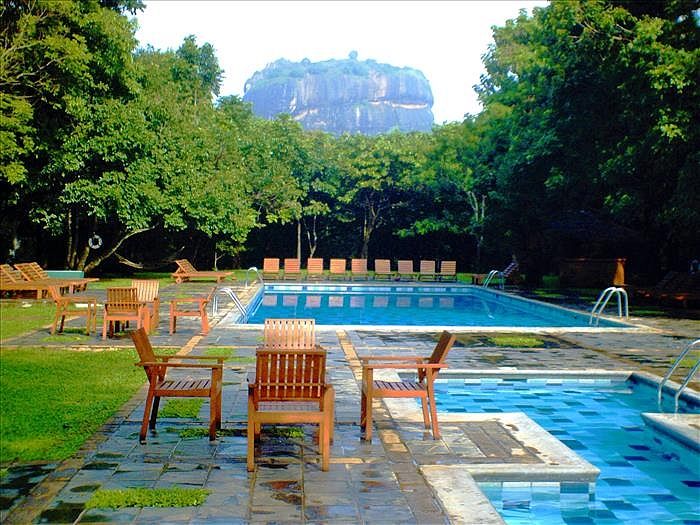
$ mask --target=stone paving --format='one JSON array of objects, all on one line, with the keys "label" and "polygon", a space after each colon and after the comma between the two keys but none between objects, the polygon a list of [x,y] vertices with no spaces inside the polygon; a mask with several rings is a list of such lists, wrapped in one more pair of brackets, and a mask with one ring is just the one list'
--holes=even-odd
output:
[{"label": "stone paving", "polygon": [[[321,472],[314,427],[302,425],[303,438],[264,431],[256,458],[256,472],[248,473],[245,466],[246,375],[253,367],[255,349],[263,337],[260,328],[239,328],[215,317],[210,335],[200,337],[198,320],[183,319],[176,334],[168,335],[167,314],[169,296],[205,293],[210,283],[188,283],[163,289],[160,327],[151,340],[156,347],[190,347],[194,356],[219,347],[234,347],[235,355],[225,363],[223,433],[211,444],[206,437],[182,437],[181,431],[206,428],[209,406],[205,403],[197,419],[158,418],[157,431],[144,446],[137,441],[146,389],[142,389],[74,457],[55,465],[39,465],[26,472],[18,468],[4,482],[0,494],[8,498],[19,491],[10,482],[23,476],[31,492],[13,500],[13,506],[0,514],[4,523],[303,523],[498,523],[502,521],[468,475],[449,468],[467,461],[478,462],[486,444],[479,442],[470,423],[442,419],[443,439],[435,441],[409,409],[392,407],[390,399],[375,404],[376,437],[370,444],[360,439],[359,416],[358,355],[406,354],[425,355],[431,352],[438,334],[402,333],[395,331],[350,330],[326,331],[319,327],[317,338],[328,351],[328,377],[336,390],[335,439],[332,445],[330,472]],[[447,361],[452,369],[489,370],[533,369],[537,370],[570,369],[632,370],[641,368],[659,375],[686,343],[700,335],[700,321],[644,320],[654,330],[631,333],[545,333],[545,348],[519,349],[494,347],[478,334],[461,334]],[[204,488],[211,492],[203,506],[181,508],[101,509],[84,510],[83,505],[97,488],[166,487]],[[125,334],[103,343],[101,336],[88,336],[73,344],[75,333],[47,337],[45,330],[10,340],[7,346],[44,345],[97,347],[131,345]],[[458,500],[446,501],[443,495],[456,487],[460,486]],[[527,455],[522,462],[543,463],[544,458]],[[503,436],[504,444],[521,438],[513,433]]]}]

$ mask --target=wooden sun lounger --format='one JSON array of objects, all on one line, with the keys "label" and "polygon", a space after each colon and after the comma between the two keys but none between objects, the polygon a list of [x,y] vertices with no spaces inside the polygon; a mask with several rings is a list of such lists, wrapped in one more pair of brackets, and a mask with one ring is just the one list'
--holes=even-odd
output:
[{"label": "wooden sun lounger", "polygon": [[394,274],[391,270],[390,260],[386,259],[375,259],[375,267],[374,278],[375,280],[384,279],[388,280],[393,278]]},{"label": "wooden sun lounger", "polygon": [[438,275],[440,281],[457,281],[456,270],[456,261],[442,261],[440,267],[440,272]]},{"label": "wooden sun lounger", "polygon": [[301,276],[300,260],[296,258],[284,258],[283,280],[300,280]]},{"label": "wooden sun lounger", "polygon": [[346,261],[345,259],[333,258],[335,259],[330,259],[329,279],[347,279]]},{"label": "wooden sun lounger", "polygon": [[419,268],[418,280],[433,281],[437,280],[436,268],[436,264],[434,260],[421,260]]},{"label": "wooden sun lounger", "polygon": [[24,279],[31,282],[46,283],[68,289],[69,293],[76,291],[81,291],[87,288],[88,283],[99,280],[96,278],[53,278],[36,262],[30,262],[28,263],[18,263],[14,265],[21,274]]},{"label": "wooden sun lounger", "polygon": [[351,261],[351,280],[360,279],[364,280],[368,279],[367,259],[357,259],[353,258]]},{"label": "wooden sun lounger", "polygon": [[234,273],[233,271],[199,271],[186,259],[181,259],[175,261],[179,268],[173,273],[171,275],[178,284],[193,279],[203,279],[210,280],[214,279],[218,283]]},{"label": "wooden sun lounger", "polygon": [[280,258],[263,258],[263,269],[262,271],[263,279],[279,279],[280,275]]},{"label": "wooden sun lounger", "polygon": [[399,279],[405,278],[410,281],[416,280],[417,274],[414,270],[413,260],[399,260],[397,264],[398,264],[398,273]]},{"label": "wooden sun lounger", "polygon": [[323,258],[307,258],[307,279],[312,280],[321,280],[323,277]]}]

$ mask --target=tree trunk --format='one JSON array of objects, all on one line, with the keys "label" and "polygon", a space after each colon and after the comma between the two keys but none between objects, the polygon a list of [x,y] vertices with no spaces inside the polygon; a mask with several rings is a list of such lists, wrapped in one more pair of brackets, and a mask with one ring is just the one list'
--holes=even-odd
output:
[{"label": "tree trunk", "polygon": [[312,228],[309,228],[305,221],[304,225],[306,226],[307,239],[309,248],[309,258],[313,257],[317,248],[318,242],[318,238],[316,226],[316,218],[315,214],[312,218]]},{"label": "tree trunk", "polygon": [[125,234],[119,239],[113,247],[107,250],[101,255],[97,257],[88,263],[86,262],[90,251],[89,247],[86,246],[83,252],[84,257],[81,257],[80,265],[77,269],[83,270],[87,274],[96,268],[108,258],[115,254],[115,253],[126,240],[133,236],[153,229],[153,227],[145,228],[132,231]]},{"label": "tree trunk", "polygon": [[302,224],[301,219],[297,219],[297,239],[296,256],[299,261],[301,261],[301,252],[302,240],[301,242],[302,234]]}]

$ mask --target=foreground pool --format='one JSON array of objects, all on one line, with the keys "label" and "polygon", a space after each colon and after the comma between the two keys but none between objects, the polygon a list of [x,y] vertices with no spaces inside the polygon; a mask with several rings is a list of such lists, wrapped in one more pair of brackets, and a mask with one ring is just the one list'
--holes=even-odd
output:
[{"label": "foreground pool", "polygon": [[[589,316],[582,313],[473,286],[405,285],[401,286],[379,285],[348,285],[266,284],[263,293],[253,303],[252,315],[248,322],[254,324],[263,323],[265,318],[315,318],[318,325],[417,326],[549,327],[589,327]],[[624,327],[625,324],[602,320],[599,327]]]},{"label": "foreground pool", "polygon": [[[523,412],[582,457],[600,469],[600,474],[593,493],[585,484],[535,483],[525,482],[481,483],[480,487],[507,523],[549,524],[622,523],[648,524],[665,523],[700,524],[700,454],[654,432],[644,424],[640,413],[657,411],[654,389],[646,385],[628,381],[592,380],[499,379],[479,380],[442,379],[437,388],[438,409],[449,412],[474,412],[478,413]],[[697,413],[700,407],[694,406],[685,409]]]}]

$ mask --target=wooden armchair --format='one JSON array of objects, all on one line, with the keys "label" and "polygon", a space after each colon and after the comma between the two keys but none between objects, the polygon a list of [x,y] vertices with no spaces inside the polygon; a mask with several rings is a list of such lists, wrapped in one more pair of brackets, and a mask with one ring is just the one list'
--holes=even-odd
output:
[{"label": "wooden armchair", "polygon": [[[97,301],[96,297],[82,296],[63,296],[60,291],[60,287],[56,285],[52,286],[48,286],[47,289],[56,306],[56,310],[51,330],[52,336],[55,332],[60,318],[60,323],[59,332],[63,331],[66,316],[86,316],[86,334],[90,335],[91,331],[96,331],[97,313]],[[84,307],[78,306],[84,303]]]},{"label": "wooden armchair", "polygon": [[255,440],[260,434],[262,424],[310,423],[319,425],[319,445],[322,458],[321,469],[326,472],[329,468],[330,444],[333,434],[334,401],[335,397],[334,388],[325,381],[326,355],[325,350],[290,350],[261,348],[256,351],[256,376],[248,388],[247,471],[254,471],[254,458]]},{"label": "wooden armchair", "polygon": [[149,322],[150,332],[156,331],[159,323],[159,310],[160,306],[159,287],[159,280],[137,280],[135,279],[131,281],[131,286],[136,288],[138,300],[144,303]]},{"label": "wooden armchair", "polygon": [[208,334],[210,327],[207,312],[207,307],[216,292],[216,287],[214,287],[207,296],[197,297],[175,298],[170,301],[169,318],[169,324],[170,328],[169,333],[172,334],[176,332],[176,323],[178,317],[199,317],[201,322],[201,331],[202,335]]},{"label": "wooden armchair", "polygon": [[[362,367],[361,426],[365,432],[364,439],[370,441],[372,434],[372,403],[374,398],[399,398],[416,397],[421,399],[423,417],[425,428],[432,428],[433,438],[438,440],[440,436],[435,403],[434,381],[438,374],[440,369],[448,367],[444,361],[455,340],[455,336],[444,330],[431,356],[427,358],[421,357],[395,356],[359,357]],[[376,369],[413,370],[417,371],[417,380],[386,381],[374,379],[374,373]]]},{"label": "wooden armchair", "polygon": [[[147,429],[155,430],[157,415],[161,397],[208,397],[210,401],[209,438],[212,441],[216,439],[216,430],[221,428],[222,384],[224,357],[204,356],[167,356],[154,354],[145,328],[141,328],[130,333],[140,359],[136,365],[144,368],[149,384],[149,388],[145,405],[141,429],[139,436],[141,443],[145,443]],[[179,371],[210,371],[209,377],[193,379],[188,376],[184,378],[170,378],[166,375],[172,369]],[[189,363],[178,362],[182,360],[216,360],[211,364]]]},{"label": "wooden armchair", "polygon": [[130,321],[136,321],[138,328],[145,327],[148,332],[149,328],[149,321],[145,305],[142,301],[139,301],[136,288],[132,287],[112,287],[106,289],[107,299],[104,306],[103,327],[102,339],[106,339],[109,332],[109,337],[114,337],[114,332],[119,330],[119,323],[123,321],[127,327]]}]

